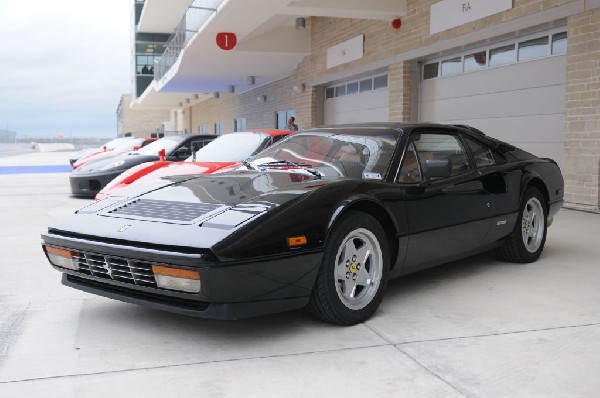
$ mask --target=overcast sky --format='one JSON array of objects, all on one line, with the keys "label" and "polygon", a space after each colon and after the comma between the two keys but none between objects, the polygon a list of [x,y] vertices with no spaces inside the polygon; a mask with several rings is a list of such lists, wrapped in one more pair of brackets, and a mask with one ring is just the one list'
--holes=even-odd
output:
[{"label": "overcast sky", "polygon": [[19,137],[57,136],[62,133],[65,137],[74,136],[116,136],[116,111],[121,95],[130,92],[130,24],[132,0],[106,0],[95,2],[76,0],[0,0],[0,128],[16,131]]}]

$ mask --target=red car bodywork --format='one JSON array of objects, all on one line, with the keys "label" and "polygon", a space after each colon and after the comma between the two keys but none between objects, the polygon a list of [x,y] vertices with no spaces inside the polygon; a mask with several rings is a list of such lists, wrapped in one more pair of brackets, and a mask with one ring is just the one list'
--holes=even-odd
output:
[{"label": "red car bodywork", "polygon": [[[162,160],[154,162],[143,163],[128,170],[120,175],[112,181],[96,195],[96,201],[111,196],[118,196],[118,191],[128,187],[130,184],[157,179],[163,177],[178,175],[197,174],[209,174],[226,169],[236,168],[245,159],[239,159],[239,161],[231,162],[173,162]],[[276,137],[285,136],[291,134],[291,131],[283,130],[250,130],[247,132],[255,132],[264,133]]]},{"label": "red car bodywork", "polygon": [[144,138],[143,140],[131,145],[131,149],[123,151],[115,150],[106,150],[94,152],[79,159],[73,165],[73,170],[88,162],[102,159],[136,150],[156,140],[156,138]]}]

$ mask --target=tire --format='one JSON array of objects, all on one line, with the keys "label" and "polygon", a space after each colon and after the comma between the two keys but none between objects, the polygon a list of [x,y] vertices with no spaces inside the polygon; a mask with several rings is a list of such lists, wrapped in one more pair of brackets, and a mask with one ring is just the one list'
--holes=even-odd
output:
[{"label": "tire", "polygon": [[375,312],[382,300],[389,274],[389,243],[383,229],[376,219],[365,213],[351,210],[336,223],[327,240],[323,258],[310,299],[307,309],[312,315],[321,320],[338,325],[352,325],[365,321]]},{"label": "tire", "polygon": [[497,254],[504,260],[517,263],[528,263],[536,261],[543,251],[546,239],[547,231],[547,210],[543,195],[537,188],[530,187],[525,190],[519,210],[518,217],[513,230],[501,247],[497,250]]}]

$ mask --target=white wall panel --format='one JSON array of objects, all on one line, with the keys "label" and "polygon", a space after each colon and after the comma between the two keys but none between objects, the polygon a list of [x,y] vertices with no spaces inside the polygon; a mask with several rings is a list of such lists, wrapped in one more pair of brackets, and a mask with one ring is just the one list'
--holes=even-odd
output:
[{"label": "white wall panel", "polygon": [[562,166],[563,159],[566,56],[555,56],[538,60],[453,76],[422,81],[420,89],[419,110],[419,121],[473,125],[489,135],[518,146],[538,156],[554,158]]},{"label": "white wall panel", "polygon": [[326,99],[324,104],[325,110],[325,115],[324,120],[326,124],[354,123],[365,122],[387,122],[389,119],[389,93],[388,89],[380,89],[378,90],[328,99]]}]

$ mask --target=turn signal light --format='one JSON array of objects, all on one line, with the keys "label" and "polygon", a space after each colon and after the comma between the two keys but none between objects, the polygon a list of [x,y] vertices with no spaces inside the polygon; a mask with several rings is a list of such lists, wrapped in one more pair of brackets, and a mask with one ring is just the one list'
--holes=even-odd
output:
[{"label": "turn signal light", "polygon": [[194,293],[199,293],[201,284],[200,279],[200,275],[198,271],[184,269],[165,266],[153,264],[152,267],[158,287],[168,289]]},{"label": "turn signal light", "polygon": [[73,270],[78,270],[78,266],[76,261],[74,257],[75,253],[69,250],[46,245],[45,247],[48,258],[51,263],[56,266]]},{"label": "turn signal light", "polygon": [[294,237],[291,237],[287,238],[288,247],[292,248],[293,247],[302,246],[307,244],[307,238],[304,236],[298,236]]}]

